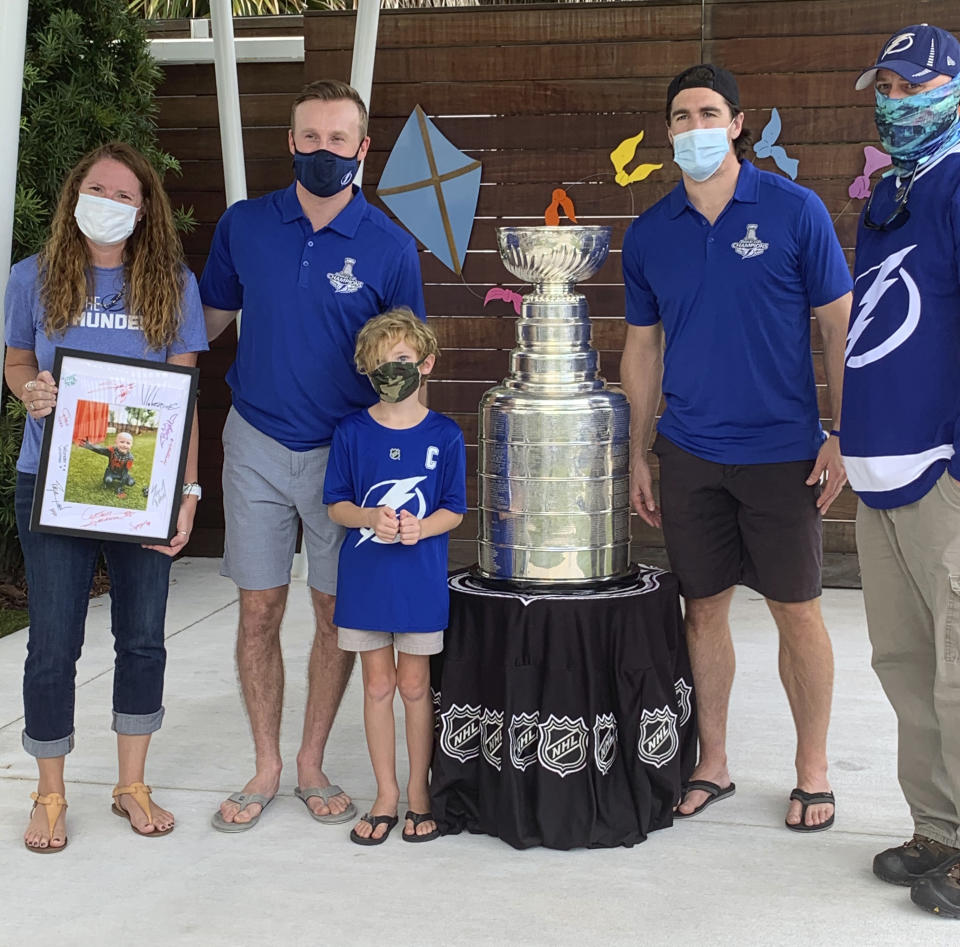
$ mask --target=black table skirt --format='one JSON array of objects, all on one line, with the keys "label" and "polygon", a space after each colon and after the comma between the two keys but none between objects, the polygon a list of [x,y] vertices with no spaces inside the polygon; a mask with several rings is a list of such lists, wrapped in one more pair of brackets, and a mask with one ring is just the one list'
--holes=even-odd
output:
[{"label": "black table skirt", "polygon": [[650,831],[672,825],[672,809],[696,762],[695,704],[675,576],[658,569],[642,566],[632,579],[613,590],[564,593],[510,592],[485,588],[465,570],[450,576],[451,608],[444,652],[433,657],[431,672],[437,727],[432,770],[432,811],[445,835],[467,830],[497,836],[518,849],[541,845],[553,848],[631,846],[644,840]]}]

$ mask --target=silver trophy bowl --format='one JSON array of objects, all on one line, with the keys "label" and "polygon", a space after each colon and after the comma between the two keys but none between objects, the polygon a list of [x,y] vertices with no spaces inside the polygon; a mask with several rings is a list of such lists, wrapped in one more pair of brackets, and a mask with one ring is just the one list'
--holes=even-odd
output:
[{"label": "silver trophy bowl", "polygon": [[534,227],[498,227],[498,246],[502,261],[507,269],[525,283],[537,285],[558,284],[571,288],[577,283],[590,278],[599,270],[609,254],[611,228],[598,226]]},{"label": "silver trophy bowl", "polygon": [[598,356],[590,342],[590,325],[585,297],[574,289],[576,282],[596,274],[609,254],[610,227],[573,226],[565,227],[499,227],[498,242],[503,263],[517,277],[536,286],[533,293],[525,295],[516,328],[518,345],[510,354],[510,375],[481,398],[479,424],[478,507],[479,511],[478,572],[482,578],[530,586],[576,586],[614,580],[629,572],[629,405],[623,393],[608,390],[599,370]]}]

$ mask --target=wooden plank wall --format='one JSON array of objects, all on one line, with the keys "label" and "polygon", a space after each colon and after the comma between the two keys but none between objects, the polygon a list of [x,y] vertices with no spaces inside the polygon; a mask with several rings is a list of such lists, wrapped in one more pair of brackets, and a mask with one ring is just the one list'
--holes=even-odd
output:
[{"label": "wooden plank wall", "polygon": [[[365,166],[364,193],[376,204],[375,187],[397,134],[417,103],[453,143],[483,163],[483,186],[462,280],[426,252],[421,255],[428,310],[444,350],[431,389],[431,405],[453,416],[466,431],[469,471],[476,470],[477,404],[482,392],[505,376],[516,323],[512,307],[500,301],[483,306],[483,295],[494,284],[523,290],[502,266],[494,247],[498,224],[541,224],[554,187],[565,186],[583,223],[609,223],[614,231],[611,257],[597,276],[583,287],[591,308],[594,342],[605,378],[616,384],[624,329],[620,246],[630,219],[673,187],[679,176],[671,160],[662,114],[669,77],[697,61],[714,61],[737,73],[749,126],[757,139],[775,105],[784,123],[779,142],[800,161],[798,182],[817,190],[835,219],[838,233],[850,259],[861,202],[848,199],[847,187],[863,168],[863,144],[875,142],[871,93],[853,91],[855,73],[874,58],[883,39],[910,18],[960,31],[960,6],[951,0],[917,0],[907,15],[897,0],[655,0],[579,6],[553,5],[382,11],[371,105],[372,147]],[[286,136],[289,101],[302,82],[326,76],[349,79],[354,29],[353,13],[317,13],[304,16],[305,63],[240,66],[249,194],[284,186],[291,178]],[[183,178],[169,187],[176,201],[193,205],[200,227],[186,242],[191,264],[199,271],[223,198],[212,67],[170,67],[160,97],[161,142],[185,165]],[[202,363],[202,478],[206,492],[197,551],[220,554],[218,434],[230,400],[222,378],[232,354],[233,340],[219,342]],[[825,581],[834,584],[857,583],[852,522],[856,498],[846,489],[825,524]],[[646,135],[635,161],[665,163],[648,180],[623,188],[615,184],[608,154],[618,142],[643,130]],[[475,560],[476,513],[474,509],[453,537],[450,560],[459,564]],[[662,538],[633,517],[635,557],[662,561]],[[819,335],[813,326],[816,379],[824,383]],[[475,508],[476,478],[470,473],[470,503]],[[830,419],[825,390],[821,387],[822,415]],[[776,171],[770,158],[757,166]]]}]

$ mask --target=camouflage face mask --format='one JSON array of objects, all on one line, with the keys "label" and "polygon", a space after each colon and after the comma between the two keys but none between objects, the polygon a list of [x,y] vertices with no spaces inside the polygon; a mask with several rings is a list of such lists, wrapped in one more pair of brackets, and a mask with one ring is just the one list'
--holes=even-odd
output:
[{"label": "camouflage face mask", "polygon": [[419,367],[425,360],[426,356],[417,363],[396,361],[382,364],[369,374],[370,381],[381,400],[388,403],[396,403],[405,399],[418,390],[420,383],[420,376]]}]

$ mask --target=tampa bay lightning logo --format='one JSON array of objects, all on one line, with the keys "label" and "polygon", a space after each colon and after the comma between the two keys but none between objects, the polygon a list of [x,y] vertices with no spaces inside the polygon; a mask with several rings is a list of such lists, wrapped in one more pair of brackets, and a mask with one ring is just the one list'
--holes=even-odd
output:
[{"label": "tampa bay lightning logo", "polygon": [[[416,485],[427,478],[423,476],[406,478],[382,481],[369,488],[360,505],[364,507],[388,506],[397,512],[412,500],[417,500],[417,510],[410,510],[421,520],[426,512],[426,502],[422,492]],[[377,537],[373,528],[363,527],[359,529],[360,537],[355,545],[358,546],[370,539],[376,543],[385,543]],[[393,542],[400,540],[398,535]]]},{"label": "tampa bay lightning logo", "polygon": [[881,59],[886,58],[892,55],[903,52],[912,47],[915,37],[914,32],[904,32],[896,36],[890,40],[883,53]]},{"label": "tampa bay lightning logo", "polygon": [[[849,329],[845,354],[847,368],[860,368],[882,359],[907,341],[919,324],[921,313],[921,298],[916,282],[902,265],[905,259],[918,245],[914,244],[890,254],[881,264],[866,271],[857,278],[857,283],[873,274],[873,280],[860,297],[859,310]],[[897,293],[894,304],[886,307],[888,311],[901,311],[905,302],[906,314],[897,327],[884,326],[885,336],[863,352],[857,350],[858,344],[869,326],[876,317],[872,315],[881,300],[889,292]]]},{"label": "tampa bay lightning logo", "polygon": [[345,257],[342,269],[337,272],[328,272],[326,276],[335,293],[340,294],[350,294],[355,293],[363,287],[364,283],[354,275],[353,268],[357,261],[353,258]]}]

